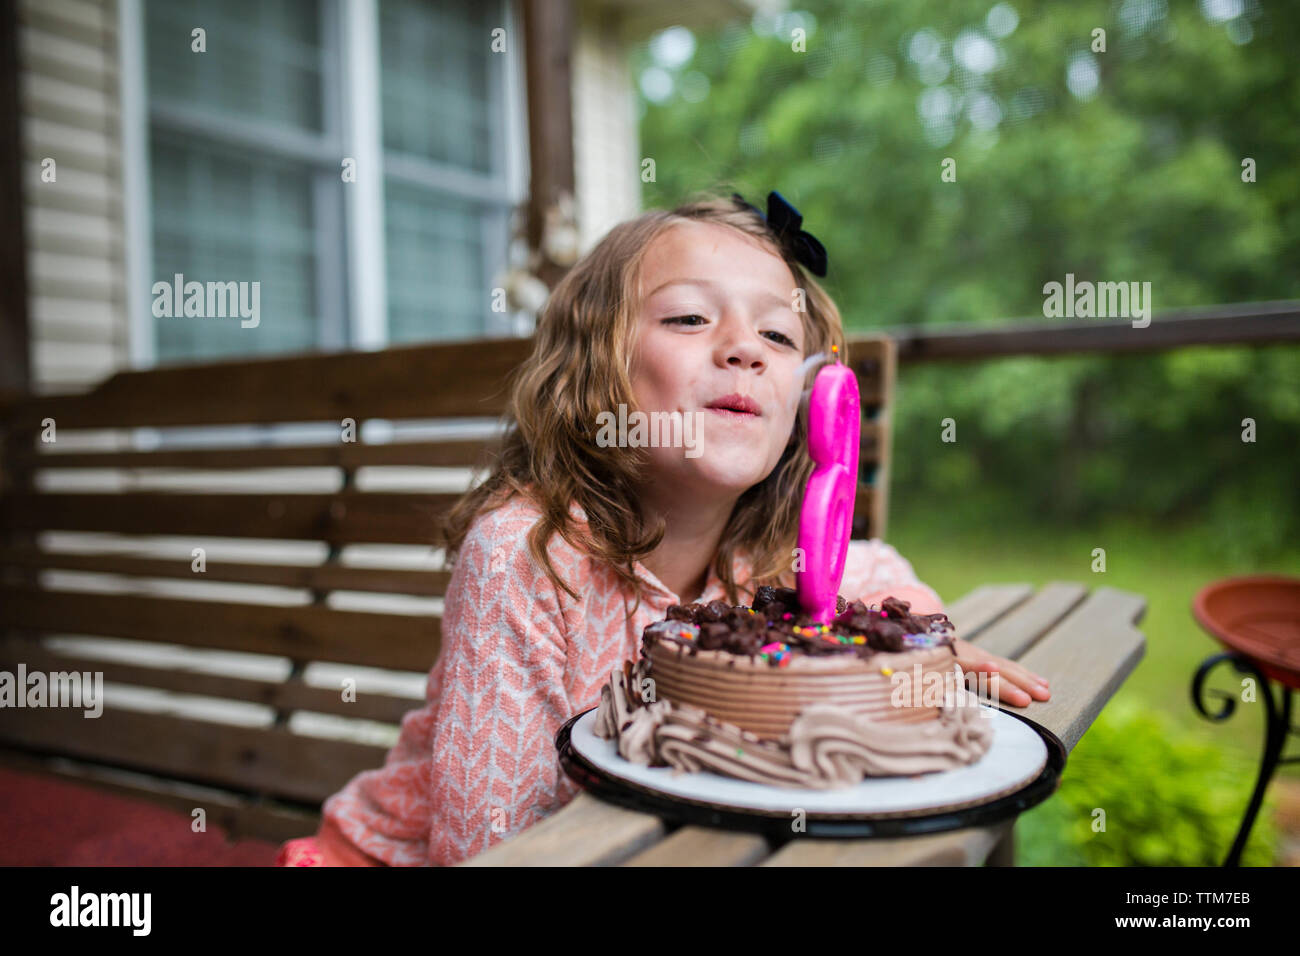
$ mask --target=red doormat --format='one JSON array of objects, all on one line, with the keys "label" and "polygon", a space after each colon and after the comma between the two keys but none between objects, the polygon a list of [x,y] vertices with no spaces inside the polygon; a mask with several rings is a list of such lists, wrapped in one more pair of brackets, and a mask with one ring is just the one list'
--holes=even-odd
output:
[{"label": "red doormat", "polygon": [[272,866],[279,845],[252,837],[228,844],[224,832],[210,823],[205,834],[191,831],[191,817],[143,800],[130,798],[48,776],[0,769],[0,866]]}]

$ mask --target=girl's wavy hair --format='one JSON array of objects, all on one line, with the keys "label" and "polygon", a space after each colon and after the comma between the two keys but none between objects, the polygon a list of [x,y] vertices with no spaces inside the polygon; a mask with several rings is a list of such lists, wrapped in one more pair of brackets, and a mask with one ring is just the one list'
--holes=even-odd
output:
[{"label": "girl's wavy hair", "polygon": [[[647,527],[638,510],[637,480],[645,473],[649,455],[639,448],[600,447],[595,440],[597,414],[624,405],[635,410],[630,377],[635,329],[641,298],[640,277],[642,258],[653,241],[671,227],[691,220],[733,228],[784,259],[804,297],[805,357],[831,352],[832,344],[849,361],[839,310],[823,289],[778,242],[760,215],[717,193],[701,193],[669,211],[652,210],[616,226],[557,283],[538,321],[532,356],[512,374],[504,440],[483,481],[474,486],[443,516],[439,529],[451,568],[475,518],[521,494],[542,512],[527,538],[531,555],[554,583],[576,599],[579,595],[557,575],[546,549],[554,533],[604,563],[635,592],[638,607],[644,591],[632,565],[659,545],[665,530],[662,518]],[[792,553],[796,545],[802,491],[814,466],[807,450],[806,395],[817,367],[807,369],[801,410],[784,453],[770,474],[740,496],[725,528],[713,566],[732,605],[740,603],[732,568],[739,551],[747,552],[752,564],[751,594],[760,585],[793,586]],[[575,501],[588,517],[585,530],[569,513]]]}]

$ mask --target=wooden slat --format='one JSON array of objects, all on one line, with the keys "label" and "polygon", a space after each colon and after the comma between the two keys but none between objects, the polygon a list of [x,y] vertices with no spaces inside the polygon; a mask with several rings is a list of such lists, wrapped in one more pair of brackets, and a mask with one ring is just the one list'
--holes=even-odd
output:
[{"label": "wooden slat", "polygon": [[861,423],[859,460],[860,468],[864,470],[866,466],[876,464],[880,461],[882,450],[881,440],[884,430],[882,423],[874,421],[865,421]]},{"label": "wooden slat", "polygon": [[100,672],[105,681],[190,694],[243,701],[287,711],[300,710],[398,724],[406,713],[421,706],[423,701],[380,693],[357,693],[354,701],[344,701],[340,689],[309,686],[298,678],[281,681],[257,680],[169,667],[153,667],[59,652],[45,647],[34,640],[0,639],[0,668],[14,673],[19,662],[25,664],[28,671],[57,672]]},{"label": "wooden slat", "polygon": [[981,631],[972,641],[982,648],[1010,660],[1017,660],[1085,597],[1087,592],[1085,586],[1075,583],[1053,582],[1040,590],[1029,599],[1004,615]]},{"label": "wooden slat", "polygon": [[323,801],[359,772],[383,765],[386,748],[346,741],[329,740],[293,734],[280,727],[250,728],[163,714],[150,714],[106,706],[99,718],[86,718],[80,709],[50,708],[17,710],[0,722],[0,742],[34,752],[63,754],[182,779],[311,802]]},{"label": "wooden slat", "polygon": [[185,794],[186,786],[163,778],[146,776],[138,783],[130,783],[113,768],[62,758],[42,757],[15,750],[0,749],[0,765],[12,769],[51,777],[132,798],[145,800],[189,816],[194,808],[201,807],[206,811],[209,828],[223,829],[230,839],[250,837],[277,842],[313,834],[319,827],[321,814],[277,801],[255,801],[239,794],[207,787],[190,795]]},{"label": "wooden slat", "polygon": [[874,522],[876,492],[874,486],[859,483],[855,500],[851,534],[852,539],[868,539],[875,536],[875,526]]},{"label": "wooden slat", "polygon": [[671,835],[622,862],[621,866],[749,866],[754,865],[771,854],[772,846],[764,836],[699,826],[682,826]]},{"label": "wooden slat", "polygon": [[858,504],[855,508],[855,529],[861,527],[861,533],[855,530],[855,537],[883,538],[887,530],[891,445],[892,402],[894,394],[897,359],[896,345],[888,336],[867,336],[848,339],[848,353],[858,379],[860,398],[864,414],[874,416],[870,422],[864,421],[863,428],[874,432],[874,454],[870,457],[874,465],[873,493],[863,513],[869,516],[868,523],[863,527],[858,519]]},{"label": "wooden slat", "polygon": [[1300,302],[1278,301],[1214,306],[1152,316],[1147,328],[1133,328],[1131,319],[1034,320],[994,326],[897,327],[885,330],[897,340],[902,362],[961,359],[984,359],[1009,356],[1097,353],[1130,353],[1159,351],[1190,346],[1241,344],[1254,346],[1300,340]]},{"label": "wooden slat", "polygon": [[[870,507],[871,521],[868,537],[877,538],[884,538],[887,527],[891,458],[891,437],[890,412],[886,411],[870,426],[874,434],[875,454],[869,465],[872,472],[870,485],[872,492]],[[865,459],[860,459],[860,476]]]},{"label": "wooden slat", "polygon": [[1026,708],[1017,710],[1056,734],[1070,751],[1139,662],[1145,651],[1145,637],[1135,627],[1145,612],[1146,600],[1138,595],[1103,587],[1090,595],[1021,658],[1020,663],[1051,681],[1052,693],[1050,701],[1034,701]]},{"label": "wooden slat", "polygon": [[33,448],[31,454],[23,456],[25,463],[41,468],[190,468],[209,470],[298,467],[339,467],[351,469],[373,466],[469,467],[486,463],[493,446],[487,440],[374,443],[341,442],[328,445],[177,449],[153,451],[125,451],[46,453]]},{"label": "wooden slat", "polygon": [[436,537],[436,520],[461,496],[456,494],[359,492],[346,491],[333,494],[197,494],[138,492],[111,494],[13,494],[0,499],[0,527],[32,531],[63,530],[141,534],[321,540],[341,545],[359,543],[430,544]]},{"label": "wooden slat", "polygon": [[975,866],[983,864],[995,846],[1012,828],[1012,820],[995,825],[900,839],[861,840],[801,839],[793,841],[759,864],[765,866]]},{"label": "wooden slat", "polygon": [[1029,598],[1033,591],[1032,586],[1025,584],[1004,584],[1000,585],[985,585],[977,588],[948,606],[947,613],[955,628],[955,636],[970,640],[990,624]]},{"label": "wooden slat", "polygon": [[138,576],[255,584],[318,590],[343,590],[434,596],[445,595],[451,572],[443,570],[416,570],[346,566],[337,564],[301,565],[225,562],[208,559],[205,572],[201,576],[192,571],[190,558],[139,557],[115,553],[75,554],[0,547],[0,564],[42,570],[68,570]]},{"label": "wooden slat", "polygon": [[847,351],[851,365],[858,379],[860,403],[866,413],[887,403],[892,398],[894,350],[894,343],[888,337],[873,335],[869,336],[851,336],[846,338]]},{"label": "wooden slat", "polygon": [[598,866],[615,864],[658,842],[668,829],[658,816],[623,809],[584,792],[578,794],[569,804],[525,831],[457,865],[466,866]]},{"label": "wooden slat", "polygon": [[511,338],[388,348],[371,352],[350,352],[172,365],[157,369],[119,372],[85,395],[32,397],[19,403],[13,421],[30,426],[48,416],[65,428],[238,424],[402,418],[497,417],[506,410],[509,375],[532,354],[533,340]]},{"label": "wooden slat", "polygon": [[137,595],[105,594],[0,586],[0,627],[66,634],[95,635],[288,657],[295,660],[334,662],[420,672],[430,670],[439,650],[441,621],[437,615],[401,615],[337,609],[322,605],[282,606],[202,601]]}]

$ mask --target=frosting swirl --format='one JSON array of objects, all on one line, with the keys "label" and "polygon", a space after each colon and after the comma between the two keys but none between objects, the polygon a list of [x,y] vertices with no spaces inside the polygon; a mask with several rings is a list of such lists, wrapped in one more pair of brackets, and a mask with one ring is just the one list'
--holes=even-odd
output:
[{"label": "frosting swirl", "polygon": [[951,622],[943,615],[912,616],[907,602],[888,597],[878,610],[839,598],[839,614],[830,627],[808,628],[791,589],[761,588],[752,608],[713,604],[669,607],[668,619],[651,624],[644,630],[641,658],[615,669],[602,689],[593,732],[603,739],[616,739],[619,755],[641,765],[672,767],[680,772],[709,771],[754,782],[802,788],[837,788],[855,785],[866,776],[910,775],[954,768],[980,759],[992,744],[993,725],[981,716],[978,697],[965,688],[950,636]]},{"label": "frosting swirl", "polygon": [[979,716],[978,699],[963,687],[951,686],[952,704],[941,704],[937,720],[878,720],[823,703],[804,708],[781,739],[770,740],[714,717],[701,708],[664,699],[644,703],[627,689],[638,686],[648,670],[644,657],[635,668],[627,661],[622,670],[615,669],[603,689],[593,732],[603,739],[617,738],[617,750],[623,758],[642,765],[672,767],[681,773],[707,770],[731,777],[771,785],[820,789],[854,786],[866,776],[906,775],[953,768],[979,760],[992,744],[993,727]]}]

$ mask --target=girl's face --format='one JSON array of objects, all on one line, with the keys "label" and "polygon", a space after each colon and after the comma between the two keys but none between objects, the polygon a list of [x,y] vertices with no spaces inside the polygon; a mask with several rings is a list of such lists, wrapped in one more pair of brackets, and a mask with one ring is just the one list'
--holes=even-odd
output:
[{"label": "girl's face", "polygon": [[681,412],[685,435],[694,430],[698,451],[679,447],[645,447],[656,479],[677,490],[736,497],[768,476],[779,461],[794,429],[802,380],[797,373],[805,355],[805,333],[800,313],[794,311],[795,278],[783,260],[749,237],[714,223],[692,222],[675,225],[659,235],[645,252],[640,279],[641,304],[635,321],[632,384],[637,407],[644,412]]}]

